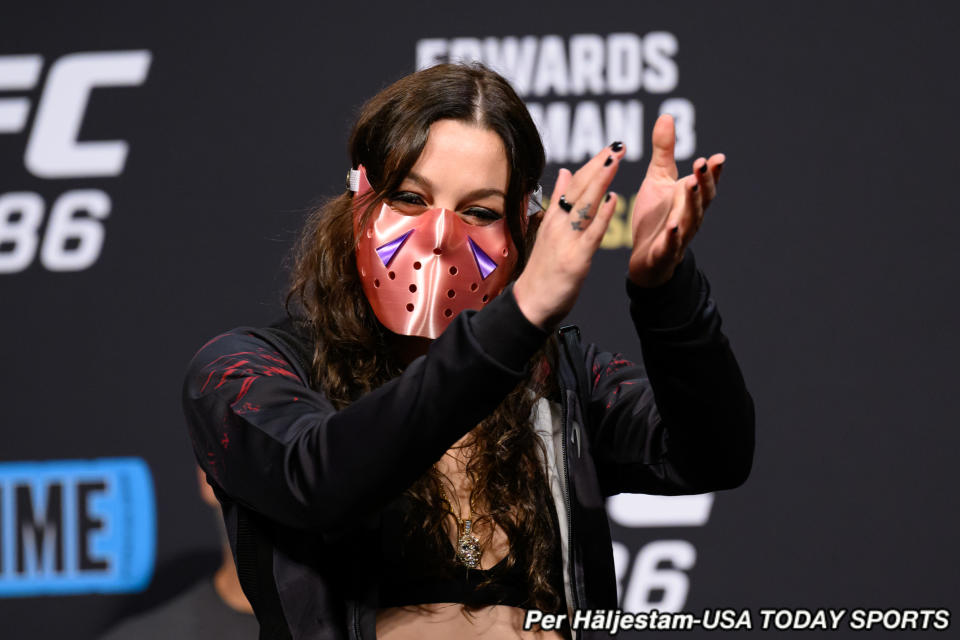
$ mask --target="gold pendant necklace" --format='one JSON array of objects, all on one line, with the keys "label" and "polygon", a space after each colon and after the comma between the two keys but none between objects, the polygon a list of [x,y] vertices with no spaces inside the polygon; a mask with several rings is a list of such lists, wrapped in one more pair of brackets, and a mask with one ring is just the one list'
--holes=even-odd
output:
[{"label": "gold pendant necklace", "polygon": [[473,533],[472,508],[473,494],[471,490],[468,519],[461,519],[458,514],[454,512],[451,504],[441,483],[441,493],[442,499],[447,505],[448,510],[458,523],[458,542],[456,550],[456,558],[459,563],[468,568],[475,569],[479,567],[482,554],[482,549],[479,539]]},{"label": "gold pendant necklace", "polygon": [[459,538],[459,542],[456,555],[459,562],[468,568],[475,569],[479,566],[482,552],[478,538],[472,534],[472,521],[468,519],[463,521],[458,518],[463,527],[462,533]]}]

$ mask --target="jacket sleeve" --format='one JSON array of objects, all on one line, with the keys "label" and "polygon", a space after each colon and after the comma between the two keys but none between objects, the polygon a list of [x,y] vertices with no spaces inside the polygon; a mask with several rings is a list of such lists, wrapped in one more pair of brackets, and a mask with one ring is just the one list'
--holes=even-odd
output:
[{"label": "jacket sleeve", "polygon": [[524,377],[526,364],[547,336],[524,318],[509,287],[480,312],[462,312],[431,345],[427,354],[410,363],[401,375],[337,412],[325,395],[309,387],[284,355],[252,328],[239,328],[216,337],[201,348],[190,362],[183,387],[183,406],[196,457],[215,487],[230,499],[285,525],[339,535],[403,491],[454,443],[486,417]]},{"label": "jacket sleeve", "polygon": [[688,251],[669,282],[647,290],[627,282],[631,316],[640,339],[643,358],[642,363],[633,362],[618,354],[600,352],[592,344],[585,353],[590,380],[589,410],[590,438],[604,495],[628,492],[671,495],[699,493],[740,486],[751,472],[754,447],[754,405],[726,336],[721,331],[721,319],[705,276],[697,269],[692,251]]}]

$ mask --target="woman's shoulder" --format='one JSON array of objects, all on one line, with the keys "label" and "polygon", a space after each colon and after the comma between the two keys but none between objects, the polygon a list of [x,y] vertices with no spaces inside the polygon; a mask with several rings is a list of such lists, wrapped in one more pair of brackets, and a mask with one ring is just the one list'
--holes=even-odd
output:
[{"label": "woman's shoulder", "polygon": [[295,364],[300,365],[306,378],[306,372],[310,371],[314,353],[315,341],[311,334],[310,327],[305,319],[293,316],[285,316],[256,331],[256,335],[261,336],[280,350]]},{"label": "woman's shoulder", "polygon": [[216,370],[225,371],[238,367],[251,368],[279,368],[294,374],[302,380],[308,380],[313,347],[306,324],[297,318],[284,317],[264,326],[241,325],[223,332],[206,341],[194,355],[188,368],[191,371],[203,370],[209,373]]}]

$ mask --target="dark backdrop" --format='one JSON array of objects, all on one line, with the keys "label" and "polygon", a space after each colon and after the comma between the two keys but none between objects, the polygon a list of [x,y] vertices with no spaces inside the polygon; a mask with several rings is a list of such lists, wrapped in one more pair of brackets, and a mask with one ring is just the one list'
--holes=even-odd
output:
[{"label": "dark backdrop", "polygon": [[[957,11],[950,2],[596,2],[441,4],[406,2],[260,4],[167,2],[162,9],[133,8],[137,3],[8,3],[0,29],[0,71],[5,56],[40,56],[34,82],[0,74],[0,100],[25,98],[25,119],[0,132],[0,197],[35,193],[43,203],[40,225],[24,231],[29,213],[0,214],[0,262],[35,241],[39,248],[0,275],[3,446],[0,467],[18,462],[140,458],[149,468],[156,499],[156,546],[144,550],[156,563],[133,592],[24,595],[14,585],[14,480],[1,485],[2,551],[0,614],[6,638],[94,637],[123,613],[159,601],[211,563],[196,560],[218,544],[211,515],[197,497],[192,454],[178,405],[185,363],[207,338],[233,326],[263,324],[280,313],[287,253],[308,207],[343,188],[346,133],[361,101],[416,66],[418,41],[532,37],[539,55],[555,41],[569,66],[573,35],[633,34],[641,43],[672,35],[677,50],[660,54],[677,73],[664,91],[654,51],[641,64],[654,75],[632,92],[525,94],[530,104],[567,104],[571,113],[627,100],[642,108],[640,156],[622,167],[613,188],[627,194],[639,184],[648,157],[650,128],[664,100],[678,99],[695,113],[695,143],[680,167],[685,174],[694,158],[721,150],[728,155],[720,193],[692,247],[710,282],[757,408],[758,446],[753,475],[744,487],[694,503],[695,516],[658,524],[653,514],[628,527],[613,517],[627,610],[643,604],[693,611],[719,607],[758,608],[953,608],[958,594],[957,400],[957,238],[960,222],[956,205]],[[127,155],[116,175],[38,176],[27,160],[39,108],[57,63],[73,53],[150,52],[143,82],[94,89],[80,123],[79,141],[127,141]],[[627,253],[613,236],[597,259],[572,317],[590,339],[639,357],[622,293]],[[86,242],[52,228],[53,206],[65,193],[92,190],[108,196],[111,210],[103,220],[82,210],[76,215],[102,232],[102,247],[81,267],[56,270]],[[560,164],[551,162],[543,181],[548,194]]]}]

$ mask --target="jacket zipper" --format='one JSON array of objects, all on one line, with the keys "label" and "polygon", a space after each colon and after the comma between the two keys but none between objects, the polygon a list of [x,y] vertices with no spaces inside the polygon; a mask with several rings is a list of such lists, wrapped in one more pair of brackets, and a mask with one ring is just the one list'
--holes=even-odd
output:
[{"label": "jacket zipper", "polygon": [[561,417],[563,429],[563,435],[561,443],[563,473],[564,481],[562,485],[564,502],[567,516],[568,535],[569,563],[568,569],[570,573],[571,594],[573,601],[573,609],[579,609],[579,600],[576,582],[576,572],[574,568],[574,539],[573,516],[568,488],[570,483],[567,450],[568,424],[569,413],[567,407],[566,393],[564,389],[564,397],[561,405],[562,413]]},{"label": "jacket zipper", "polygon": [[359,617],[359,602],[354,602],[352,606],[352,613],[353,635],[354,640],[362,640],[361,630],[360,626]]}]

